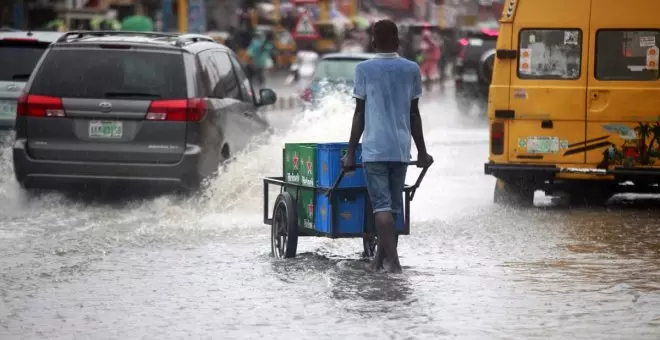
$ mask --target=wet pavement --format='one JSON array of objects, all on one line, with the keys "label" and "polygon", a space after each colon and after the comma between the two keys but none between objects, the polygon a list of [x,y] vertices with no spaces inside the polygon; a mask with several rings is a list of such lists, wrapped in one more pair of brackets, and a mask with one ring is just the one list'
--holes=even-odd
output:
[{"label": "wet pavement", "polygon": [[[262,176],[279,175],[281,148],[285,141],[346,141],[353,109],[349,99],[329,98],[320,110],[299,115],[294,112],[269,112],[279,132],[247,151],[212,184],[203,197],[191,199],[171,197],[85,201],[51,193],[35,197],[25,195],[14,182],[9,148],[4,147],[0,167],[0,302],[0,339],[444,339],[660,339],[660,216],[657,199],[615,198],[607,208],[570,209],[552,204],[547,198],[537,197],[537,207],[530,209],[503,208],[492,203],[494,179],[482,174],[488,150],[486,125],[480,117],[458,117],[451,100],[434,93],[423,99],[422,107],[428,146],[436,160],[413,202],[411,235],[400,238],[403,275],[367,273],[359,256],[362,241],[300,238],[296,260],[276,260],[270,257],[270,229],[261,222]],[[418,171],[412,169],[407,182],[413,182]]]}]

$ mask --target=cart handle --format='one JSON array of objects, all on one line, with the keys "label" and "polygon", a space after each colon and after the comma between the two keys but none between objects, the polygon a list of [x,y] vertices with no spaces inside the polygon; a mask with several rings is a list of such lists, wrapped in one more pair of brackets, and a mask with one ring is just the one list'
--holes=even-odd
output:
[{"label": "cart handle", "polygon": [[[419,187],[429,168],[428,166],[423,168],[415,183],[410,188],[410,200],[412,201],[415,195],[416,191]],[[332,194],[337,188],[344,176],[346,172],[347,172],[345,168],[342,168],[341,172],[331,188],[324,194],[328,197],[332,195]],[[357,164],[351,169],[363,168],[363,164]],[[410,166],[415,166],[419,163],[416,161],[411,162],[407,164]]]}]

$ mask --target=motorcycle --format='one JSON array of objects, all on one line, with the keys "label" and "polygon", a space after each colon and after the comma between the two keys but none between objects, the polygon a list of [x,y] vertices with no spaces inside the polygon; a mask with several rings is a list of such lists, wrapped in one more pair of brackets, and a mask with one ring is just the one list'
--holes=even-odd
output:
[{"label": "motorcycle", "polygon": [[316,65],[318,61],[319,57],[318,53],[311,51],[299,51],[296,56],[296,61],[290,66],[289,70],[289,74],[285,81],[287,85],[298,84],[304,83],[305,81],[310,80],[313,75]]}]

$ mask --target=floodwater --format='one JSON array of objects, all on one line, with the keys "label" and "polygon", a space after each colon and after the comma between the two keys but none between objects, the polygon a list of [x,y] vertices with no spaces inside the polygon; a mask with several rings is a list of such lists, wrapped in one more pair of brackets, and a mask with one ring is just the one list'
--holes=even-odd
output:
[{"label": "floodwater", "polygon": [[[413,201],[411,235],[400,238],[403,275],[367,273],[360,258],[361,241],[300,238],[296,260],[276,260],[270,257],[270,228],[262,223],[262,177],[280,175],[282,146],[285,141],[347,141],[353,107],[349,99],[329,98],[320,109],[301,116],[288,111],[269,113],[279,130],[272,138],[259,140],[214,182],[203,198],[187,199],[172,197],[89,202],[52,193],[28,198],[13,180],[10,149],[5,145],[0,166],[0,331],[0,339],[535,339],[660,339],[660,229],[658,203],[651,198],[633,201],[625,197],[616,199],[606,208],[568,210],[539,196],[536,209],[503,208],[492,204],[493,178],[482,174],[488,148],[486,126],[480,118],[458,116],[451,101],[436,94],[424,99],[422,109],[428,146],[436,161]],[[408,182],[412,182],[419,171],[410,172]]]}]

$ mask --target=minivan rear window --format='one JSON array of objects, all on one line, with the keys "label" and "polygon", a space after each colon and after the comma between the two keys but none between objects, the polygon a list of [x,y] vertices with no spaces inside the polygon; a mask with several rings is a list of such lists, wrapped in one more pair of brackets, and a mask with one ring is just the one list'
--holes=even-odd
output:
[{"label": "minivan rear window", "polygon": [[0,81],[27,81],[31,73],[48,46],[47,44],[19,44],[0,42]]},{"label": "minivan rear window", "polygon": [[596,79],[607,81],[655,81],[660,79],[658,64],[658,53],[660,49],[660,30],[602,30],[597,32],[596,50],[596,68],[595,73]]},{"label": "minivan rear window", "polygon": [[364,60],[360,59],[346,58],[344,59],[337,58],[333,59],[325,59],[320,61],[315,70],[313,78],[315,80],[321,80],[326,79],[352,82],[354,79],[355,70],[358,64]]},{"label": "minivan rear window", "polygon": [[186,82],[183,58],[181,53],[107,49],[54,49],[46,57],[35,78],[30,93],[69,98],[121,98],[130,99],[155,98],[166,99],[187,98]]}]

